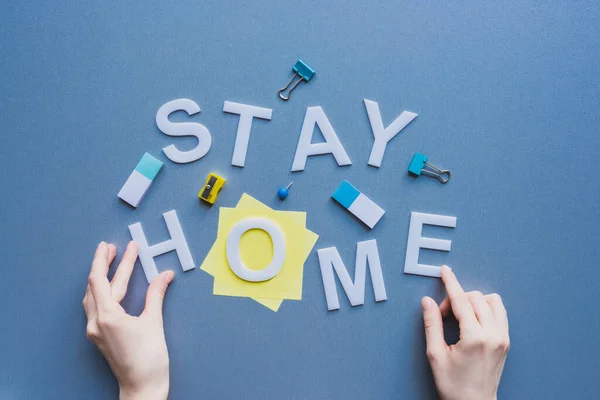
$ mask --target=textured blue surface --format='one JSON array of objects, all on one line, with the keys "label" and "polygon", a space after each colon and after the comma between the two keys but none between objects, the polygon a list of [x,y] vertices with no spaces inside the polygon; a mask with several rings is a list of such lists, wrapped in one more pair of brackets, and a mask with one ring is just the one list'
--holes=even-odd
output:
[{"label": "textured blue surface", "polygon": [[[342,1],[233,1],[99,2],[5,2],[0,4],[1,187],[0,262],[0,399],[115,399],[118,388],[106,362],[85,336],[85,318],[81,304],[93,250],[102,238],[117,244],[119,258],[129,238],[127,224],[141,221],[151,244],[167,239],[162,213],[176,208],[196,263],[204,260],[216,233],[218,207],[206,207],[195,196],[211,170],[228,179],[216,206],[233,206],[245,191],[276,209],[308,211],[308,227],[321,235],[316,249],[335,245],[351,270],[357,241],[377,238],[389,300],[376,304],[368,287],[364,306],[353,308],[341,297],[341,310],[328,313],[316,255],[313,251],[305,266],[303,301],[285,303],[277,314],[250,300],[212,296],[212,278],[200,270],[182,273],[173,253],[158,259],[158,269],[175,268],[176,277],[165,301],[165,325],[171,360],[171,399],[436,399],[425,355],[419,299],[426,294],[444,298],[439,280],[402,274],[410,211],[458,216],[456,230],[426,227],[424,235],[453,240],[451,253],[422,251],[421,263],[451,265],[467,289],[502,293],[511,318],[512,347],[501,386],[502,399],[600,399],[600,320],[597,309],[600,275],[600,133],[600,3],[596,0],[573,2],[518,0],[504,2]],[[203,122],[213,134],[213,147],[203,160],[187,165],[174,165],[160,151],[172,142],[184,151],[195,146],[195,140],[164,136],[155,126],[155,113],[164,102],[181,97],[193,98],[203,110],[195,116],[173,115],[174,120]],[[322,105],[354,165],[338,169],[332,156],[312,157],[303,173],[289,173],[306,106]],[[405,109],[420,114],[388,147],[381,169],[367,166],[372,137],[363,97],[379,102],[386,126]],[[348,216],[329,196],[346,178],[386,210],[386,216],[372,232]],[[272,121],[254,121],[245,169],[230,166],[239,117],[222,112],[224,100],[274,108]],[[115,195],[145,150],[166,164],[139,209],[133,210]],[[432,179],[411,179],[405,171],[416,150],[453,172],[446,186]],[[284,103],[276,92],[289,78],[290,66],[301,57],[320,73]],[[131,313],[140,313],[147,283],[138,263],[124,305]],[[294,195],[280,203],[275,189],[293,179]]]},{"label": "textured blue surface", "polygon": [[163,163],[148,153],[144,153],[141,159],[138,163],[135,169],[136,170],[149,179],[153,180],[159,172],[163,166]]},{"label": "textured blue surface", "polygon": [[338,202],[343,206],[348,209],[349,209],[352,204],[360,194],[360,193],[356,188],[346,181],[343,181],[333,194],[332,198]]}]

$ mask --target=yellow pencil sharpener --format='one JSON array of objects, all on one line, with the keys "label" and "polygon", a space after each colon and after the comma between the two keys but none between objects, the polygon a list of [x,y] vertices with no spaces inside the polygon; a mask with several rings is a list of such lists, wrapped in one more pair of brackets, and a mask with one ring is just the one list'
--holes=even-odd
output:
[{"label": "yellow pencil sharpener", "polygon": [[225,179],[213,173],[209,173],[207,178],[205,184],[198,194],[198,197],[202,200],[206,201],[210,204],[214,204],[217,198],[219,192],[223,186],[226,182]]}]

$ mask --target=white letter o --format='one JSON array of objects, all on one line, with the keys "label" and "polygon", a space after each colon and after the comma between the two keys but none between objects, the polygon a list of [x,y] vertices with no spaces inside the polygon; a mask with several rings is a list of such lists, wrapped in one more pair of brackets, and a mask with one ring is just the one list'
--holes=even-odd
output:
[{"label": "white letter o", "polygon": [[[265,218],[248,218],[238,222],[230,231],[226,243],[226,254],[229,265],[233,273],[243,280],[251,282],[261,282],[269,280],[278,274],[283,266],[286,256],[286,245],[283,233],[278,225],[274,222]],[[241,259],[240,250],[240,244],[242,235],[250,229],[261,229],[268,233],[273,243],[273,257],[269,265],[265,268],[261,270],[252,270],[246,267]]]}]

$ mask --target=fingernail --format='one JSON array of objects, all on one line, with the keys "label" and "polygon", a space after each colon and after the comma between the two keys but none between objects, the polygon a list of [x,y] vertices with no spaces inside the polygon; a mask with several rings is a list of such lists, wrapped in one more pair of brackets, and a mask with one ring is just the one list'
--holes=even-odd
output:
[{"label": "fingernail", "polygon": [[98,247],[105,245],[106,245],[106,242],[105,241],[101,241],[98,245]]},{"label": "fingernail", "polygon": [[163,282],[169,283],[174,277],[174,272],[169,270],[162,273],[162,279],[165,281]]},{"label": "fingernail", "polygon": [[431,309],[432,305],[432,299],[428,297],[423,297],[422,300],[422,307],[423,311],[427,311],[427,310]]},{"label": "fingernail", "polygon": [[134,241],[130,241],[127,246],[127,248],[128,250],[133,248],[133,247],[135,243]]}]

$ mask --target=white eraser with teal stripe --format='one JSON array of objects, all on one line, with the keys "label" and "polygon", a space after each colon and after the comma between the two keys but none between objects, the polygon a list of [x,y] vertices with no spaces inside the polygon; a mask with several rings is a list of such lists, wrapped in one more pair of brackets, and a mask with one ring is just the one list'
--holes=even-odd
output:
[{"label": "white eraser with teal stripe", "polygon": [[359,191],[347,181],[343,181],[331,197],[352,213],[366,225],[372,229],[378,222],[384,214],[386,212],[370,199]]},{"label": "white eraser with teal stripe", "polygon": [[163,163],[148,153],[144,153],[144,154],[138,163],[135,169],[137,171],[152,181],[160,171],[163,165]]},{"label": "white eraser with teal stripe", "polygon": [[118,194],[118,197],[132,206],[137,207],[150,187],[154,179],[161,169],[163,165],[163,163],[146,152],[137,165],[135,169],[130,175]]}]

